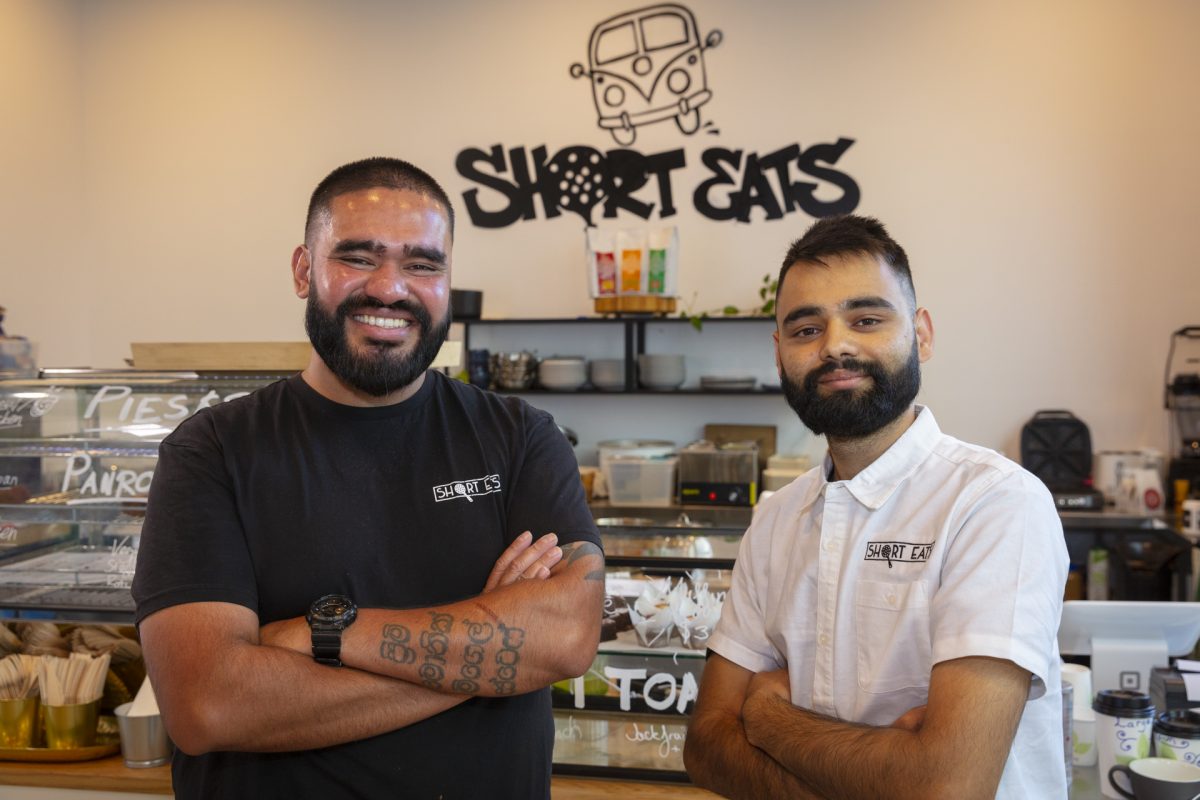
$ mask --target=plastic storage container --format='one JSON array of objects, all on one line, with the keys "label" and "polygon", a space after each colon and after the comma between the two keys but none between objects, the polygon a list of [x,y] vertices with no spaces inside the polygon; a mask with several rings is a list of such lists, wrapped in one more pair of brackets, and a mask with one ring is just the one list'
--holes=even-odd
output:
[{"label": "plastic storage container", "polygon": [[767,459],[767,468],[762,472],[763,491],[776,491],[806,472],[811,468],[810,459],[805,455],[788,455],[774,454]]},{"label": "plastic storage container", "polygon": [[677,457],[652,457],[617,455],[608,459],[603,469],[608,486],[610,503],[617,505],[646,506],[669,506],[673,504],[676,490]]}]

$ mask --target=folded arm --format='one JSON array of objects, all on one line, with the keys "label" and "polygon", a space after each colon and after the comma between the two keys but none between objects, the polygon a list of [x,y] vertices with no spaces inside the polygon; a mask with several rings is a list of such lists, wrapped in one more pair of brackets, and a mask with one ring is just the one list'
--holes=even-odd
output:
[{"label": "folded arm", "polygon": [[731,798],[744,798],[748,800],[770,800],[774,798],[794,798],[804,800],[821,797],[764,752],[749,742],[742,722],[742,709],[754,673],[711,651],[705,666],[698,699],[690,722],[684,750],[684,761],[688,774],[696,784]]},{"label": "folded arm", "polygon": [[818,715],[790,704],[786,686],[766,673],[752,680],[743,712],[747,739],[823,796],[839,797],[937,800],[942,797],[963,800],[994,797],[1029,693],[1030,673],[1009,661],[984,657],[967,657],[939,663],[933,667],[927,706],[919,724],[883,728],[854,724]]},{"label": "folded arm", "polygon": [[[140,622],[139,631],[148,670],[168,732],[179,748],[190,755],[219,750],[271,752],[320,748],[377,735],[424,720],[463,702],[468,696],[436,692],[413,684],[352,669],[337,669],[315,663],[309,650],[302,652],[263,645],[257,614],[244,606],[217,601],[176,605],[151,614]],[[531,544],[529,535],[523,535],[499,558],[484,592],[520,581],[532,583],[544,578],[562,555],[549,536]]]},{"label": "folded arm", "polygon": [[[562,559],[543,581],[516,581],[481,596],[446,605],[415,609],[360,609],[355,623],[343,634],[341,660],[347,666],[443,692],[482,696],[506,696],[537,690],[553,682],[582,674],[592,662],[598,643],[604,591],[603,555],[593,543],[577,542],[562,546]],[[307,625],[302,618],[273,624],[262,629],[265,642],[305,652],[310,648]]]}]

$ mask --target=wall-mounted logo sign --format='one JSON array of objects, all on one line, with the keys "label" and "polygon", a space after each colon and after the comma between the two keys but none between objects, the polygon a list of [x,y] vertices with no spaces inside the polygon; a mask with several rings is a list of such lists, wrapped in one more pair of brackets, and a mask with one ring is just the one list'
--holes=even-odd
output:
[{"label": "wall-mounted logo sign", "polygon": [[680,131],[689,136],[701,128],[699,108],[711,99],[705,73],[704,50],[718,46],[722,38],[721,32],[713,29],[701,43],[694,15],[684,6],[673,4],[659,4],[621,14],[604,21],[593,29],[588,46],[588,66],[572,64],[569,72],[574,78],[589,78],[600,128],[609,131],[619,145],[628,146],[634,143],[638,126],[674,119]]},{"label": "wall-mounted logo sign", "polygon": [[[700,109],[714,98],[708,84],[704,53],[722,42],[721,31],[713,30],[701,42],[694,14],[680,4],[657,4],[622,13],[594,26],[588,44],[588,65],[571,64],[569,75],[590,80],[598,127],[610,133],[621,147],[604,151],[585,145],[564,146],[552,155],[546,146],[506,148],[498,143],[487,149],[472,147],[462,150],[455,159],[458,174],[477,185],[463,192],[464,205],[474,226],[495,229],[540,218],[552,219],[566,212],[577,214],[590,227],[598,207],[607,220],[623,213],[643,219],[673,217],[677,212],[673,174],[689,164],[683,148],[648,154],[629,149],[640,127],[673,119],[682,134],[691,135],[702,129],[717,135],[711,123],[702,123]],[[708,173],[690,192],[694,210],[711,220],[749,222],[752,210],[758,207],[769,221],[800,210],[813,218],[853,212],[861,198],[857,182],[834,166],[856,140],[840,136],[836,141],[807,145],[791,144],[765,154],[722,147],[707,148],[699,156]]]}]

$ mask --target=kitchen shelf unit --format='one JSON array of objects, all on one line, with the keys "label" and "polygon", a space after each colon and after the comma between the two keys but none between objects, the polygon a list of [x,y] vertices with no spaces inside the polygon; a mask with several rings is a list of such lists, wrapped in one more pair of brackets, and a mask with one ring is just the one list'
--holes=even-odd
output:
[{"label": "kitchen shelf unit", "polygon": [[[470,349],[470,335],[472,327],[511,326],[540,326],[563,325],[621,328],[625,374],[624,389],[608,390],[597,389],[588,384],[577,390],[561,391],[536,388],[517,390],[496,389],[500,392],[514,394],[580,395],[606,395],[639,394],[645,395],[780,396],[783,390],[778,386],[726,390],[691,388],[664,390],[639,387],[637,376],[637,357],[645,353],[648,339],[647,325],[691,325],[691,319],[675,316],[626,315],[610,317],[542,318],[504,318],[456,320],[463,328],[462,337],[464,352]],[[714,316],[703,319],[701,326],[747,324],[756,325],[774,324],[774,318],[766,316]]]}]

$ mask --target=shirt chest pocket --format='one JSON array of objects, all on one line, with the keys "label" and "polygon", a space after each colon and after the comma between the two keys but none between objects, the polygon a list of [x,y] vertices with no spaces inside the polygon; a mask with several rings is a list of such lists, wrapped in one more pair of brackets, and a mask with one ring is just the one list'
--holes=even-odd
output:
[{"label": "shirt chest pocket", "polygon": [[932,664],[928,594],[924,582],[896,583],[860,579],[856,588],[855,607],[857,634],[857,668],[859,689],[869,693],[888,693],[914,687],[928,687]]}]

